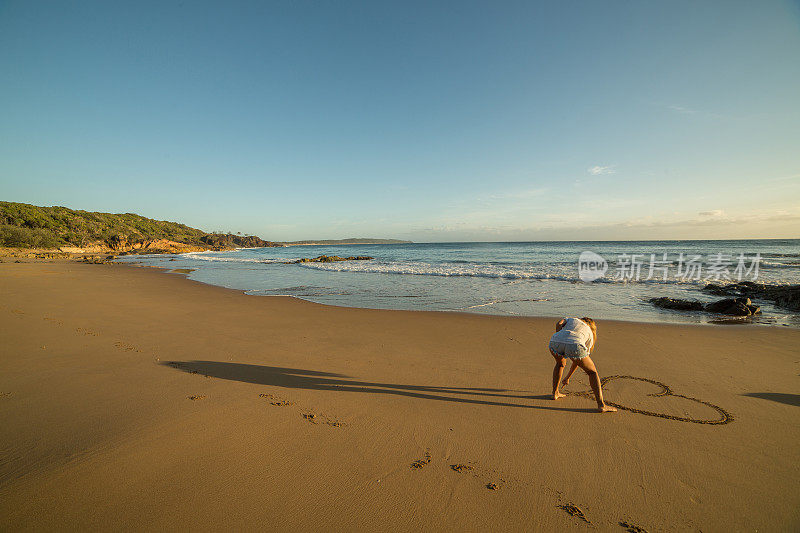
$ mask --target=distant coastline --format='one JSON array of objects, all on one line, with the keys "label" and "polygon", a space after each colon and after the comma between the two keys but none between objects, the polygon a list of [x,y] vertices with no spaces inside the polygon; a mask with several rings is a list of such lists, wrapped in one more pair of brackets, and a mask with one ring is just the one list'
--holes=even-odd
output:
[{"label": "distant coastline", "polygon": [[277,242],[276,244],[287,246],[318,245],[346,245],[369,244],[412,244],[412,241],[393,239],[363,238],[346,238],[348,239],[328,240],[309,240],[285,242]]}]

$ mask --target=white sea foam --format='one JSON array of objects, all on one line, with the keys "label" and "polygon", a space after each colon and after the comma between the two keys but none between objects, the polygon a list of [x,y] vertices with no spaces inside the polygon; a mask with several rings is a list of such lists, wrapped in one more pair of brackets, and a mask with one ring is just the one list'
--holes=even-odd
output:
[{"label": "white sea foam", "polygon": [[557,279],[565,281],[573,281],[578,279],[576,275],[537,272],[537,271],[509,266],[469,263],[446,263],[434,264],[422,262],[404,261],[387,262],[365,261],[347,261],[331,263],[302,263],[298,265],[304,268],[327,271],[373,273],[408,275],[422,275],[448,277],[478,277],[521,280],[526,279]]},{"label": "white sea foam", "polygon": [[[479,263],[464,261],[455,261],[440,263],[433,263],[418,261],[347,261],[328,263],[306,263],[294,264],[294,258],[260,258],[236,256],[229,252],[224,252],[225,256],[213,251],[182,253],[182,258],[208,262],[256,264],[272,264],[289,263],[293,266],[322,271],[423,276],[454,277],[471,277],[503,280],[507,283],[515,283],[537,280],[551,280],[575,283],[581,282],[575,264],[565,262],[536,264],[513,264]],[[642,268],[642,276],[637,280],[619,280],[612,268],[603,278],[595,280],[594,283],[618,283],[698,285],[702,286],[709,282],[726,283],[736,280],[686,279],[672,276],[665,280],[658,277],[646,279],[646,268]],[[800,270],[797,265],[787,261],[762,261],[763,269]],[[768,275],[767,279],[759,280],[772,284],[781,284],[794,281],[795,276],[779,281]]]},{"label": "white sea foam", "polygon": [[290,259],[282,258],[261,259],[255,258],[222,257],[206,255],[213,252],[205,251],[207,252],[193,252],[182,254],[180,254],[183,258],[195,260],[199,260],[213,262],[242,263],[263,263],[267,264],[287,262]]},{"label": "white sea foam", "polygon": [[527,302],[531,302],[548,301],[548,298],[525,298],[521,299],[496,300],[484,303],[467,306],[460,309],[472,309],[482,307],[491,306],[497,304],[506,303]]},{"label": "white sea foam", "polygon": [[[575,283],[584,283],[578,276],[576,265],[551,263],[524,266],[470,263],[463,262],[433,263],[410,261],[345,261],[332,263],[303,263],[296,265],[303,268],[335,272],[370,273],[400,275],[451,277],[467,277],[501,279],[508,283],[541,280],[551,280]],[[703,286],[710,282],[721,284],[735,282],[736,278],[728,280],[722,279],[718,280],[709,278],[696,279],[671,276],[665,280],[658,276],[648,280],[646,269],[642,269],[642,273],[638,280],[619,279],[614,272],[610,272],[604,277],[596,280],[591,283],[630,284],[661,284],[691,286]],[[762,280],[770,284],[783,284],[774,280]]]},{"label": "white sea foam", "polygon": [[[324,263],[304,263],[297,265],[305,268],[328,271],[426,276],[455,277],[471,277],[510,280],[518,282],[528,280],[553,280],[577,283],[581,281],[578,276],[577,269],[574,265],[539,265],[525,267],[521,266],[469,263],[434,263],[397,261],[393,262],[359,261]],[[621,283],[612,277],[597,279],[594,283]],[[694,280],[668,279],[665,283],[701,283]],[[642,282],[663,283],[663,280],[642,280]]]},{"label": "white sea foam", "polygon": [[[743,250],[750,259],[760,250],[760,264],[756,281],[770,285],[800,283],[800,244],[799,240],[783,243],[762,242],[732,243],[721,250],[733,259],[726,279],[715,280],[708,268],[710,258],[720,245],[702,242],[632,243],[471,243],[409,245],[401,247],[346,247],[314,249],[313,255],[326,252],[330,255],[375,255],[375,260],[293,264],[302,252],[301,248],[218,251],[154,257],[131,256],[120,260],[163,266],[168,259],[182,262],[168,264],[195,269],[194,278],[205,282],[243,290],[255,295],[288,295],[318,302],[361,307],[530,315],[591,314],[623,320],[644,320],[688,322],[703,322],[707,319],[697,314],[683,314],[654,307],[648,300],[656,296],[711,301],[719,298],[701,290],[707,283],[726,284],[737,282],[736,257]],[[655,271],[656,279],[647,280],[649,254],[654,253],[658,259],[666,250],[674,260],[680,253],[703,256],[701,280],[681,278],[675,264],[668,269],[669,279],[663,280]],[[601,279],[588,283],[579,280],[578,256],[584,250],[593,250],[608,261],[608,270]],[[762,308],[762,316],[755,321],[764,324],[782,324],[800,328],[800,316],[777,308],[771,302],[757,301]],[[642,263],[639,280],[619,281],[618,273],[635,274],[619,257],[623,253],[639,254]]]},{"label": "white sea foam", "polygon": [[800,261],[793,260],[775,261],[761,260],[760,264],[762,267],[785,268],[789,268],[800,269]]}]

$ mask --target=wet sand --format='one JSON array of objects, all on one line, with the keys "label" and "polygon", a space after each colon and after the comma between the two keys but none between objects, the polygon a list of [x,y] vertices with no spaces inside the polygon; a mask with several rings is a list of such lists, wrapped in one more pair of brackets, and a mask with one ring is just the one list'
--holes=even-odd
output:
[{"label": "wet sand", "polygon": [[687,326],[599,321],[598,342],[593,358],[606,382],[606,398],[623,409],[617,413],[596,415],[585,376],[578,370],[561,401],[548,400],[553,362],[546,347],[555,320],[548,318],[511,318],[449,313],[364,310],[330,307],[285,297],[252,297],[144,267],[60,262],[0,263],[0,530],[104,529],[179,530],[263,529],[294,530],[634,530],[796,530],[800,525],[800,450],[800,330],[751,326]]}]

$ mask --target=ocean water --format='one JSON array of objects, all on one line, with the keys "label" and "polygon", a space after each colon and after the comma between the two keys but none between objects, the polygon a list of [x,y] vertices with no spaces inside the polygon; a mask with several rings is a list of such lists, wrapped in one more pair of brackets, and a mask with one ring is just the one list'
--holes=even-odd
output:
[{"label": "ocean water", "polygon": [[[656,308],[646,300],[658,296],[714,301],[720,298],[699,291],[708,282],[727,283],[739,280],[751,280],[772,284],[800,284],[800,239],[781,240],[570,242],[430,243],[374,245],[297,246],[169,255],[123,257],[119,260],[173,269],[195,269],[187,277],[202,282],[244,291],[255,296],[287,295],[325,304],[371,308],[448,311],[517,316],[590,316],[599,318],[651,322],[707,322],[720,318],[701,312],[676,312]],[[754,322],[770,325],[800,327],[800,315],[759,300],[763,313]],[[594,252],[607,262],[606,272],[592,282],[580,274],[578,262],[583,252]],[[372,256],[375,260],[326,263],[285,264],[296,259],[321,255]],[[601,269],[587,271],[600,276]]]}]

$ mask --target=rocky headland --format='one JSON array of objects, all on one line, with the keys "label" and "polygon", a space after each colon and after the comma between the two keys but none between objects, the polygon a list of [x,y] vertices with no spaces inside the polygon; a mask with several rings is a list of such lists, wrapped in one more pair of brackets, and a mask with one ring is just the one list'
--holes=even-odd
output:
[{"label": "rocky headland", "polygon": [[145,254],[182,253],[213,250],[217,251],[248,247],[269,247],[282,245],[250,235],[217,232],[211,233],[179,223],[152,219],[133,213],[110,213],[76,210],[60,206],[44,207],[12,202],[0,202],[0,256],[29,258],[37,258],[43,254],[65,254],[69,256],[79,254]]}]

